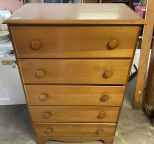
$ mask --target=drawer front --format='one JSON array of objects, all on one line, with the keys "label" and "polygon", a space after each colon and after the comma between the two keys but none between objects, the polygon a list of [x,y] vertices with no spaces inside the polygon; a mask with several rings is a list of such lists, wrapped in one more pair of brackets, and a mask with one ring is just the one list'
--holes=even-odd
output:
[{"label": "drawer front", "polygon": [[91,106],[29,106],[30,110],[32,119],[32,122],[37,122],[35,123],[42,122],[116,122],[118,117],[120,107],[109,107],[93,106],[89,107]]},{"label": "drawer front", "polygon": [[24,86],[25,88],[27,97],[29,105],[89,105],[116,106],[120,106],[122,102],[124,91],[125,87],[123,86],[71,86],[47,85],[26,85]]},{"label": "drawer front", "polygon": [[45,136],[43,135],[44,138],[49,140],[60,141],[67,143],[73,143],[71,144],[76,143],[80,143],[94,141],[98,141],[105,142],[102,144],[113,144],[114,138],[115,137],[110,137],[106,136],[108,137],[96,136],[83,136],[85,137],[81,136],[64,136],[66,137],[62,136]]},{"label": "drawer front", "polygon": [[129,69],[131,62],[130,60],[63,60],[59,59],[55,60],[49,59],[20,59],[19,62],[23,78],[23,82],[29,84],[41,83],[45,84],[45,83],[49,84],[54,84],[58,83],[65,84],[125,84],[127,80]]},{"label": "drawer front", "polygon": [[93,123],[88,123],[84,124],[78,123],[58,123],[49,123],[47,124],[34,124],[34,128],[38,136],[50,137],[59,136],[65,137],[70,136],[90,137],[96,137],[105,136],[110,137],[114,136],[115,130],[115,124],[107,124],[97,123],[99,124]]},{"label": "drawer front", "polygon": [[70,26],[64,27],[61,26],[57,27],[11,27],[11,32],[13,37],[14,43],[17,53],[17,57],[22,58],[93,58],[116,57],[132,57],[135,49],[139,31],[140,28],[137,26],[90,26],[82,26],[74,27],[76,26],[68,27]]}]

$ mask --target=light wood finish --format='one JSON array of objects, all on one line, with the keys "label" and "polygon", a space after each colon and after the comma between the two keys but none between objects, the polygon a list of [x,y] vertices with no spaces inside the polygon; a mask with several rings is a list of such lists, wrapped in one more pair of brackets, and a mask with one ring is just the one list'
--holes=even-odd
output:
[{"label": "light wood finish", "polygon": [[55,140],[69,142],[81,142],[99,140],[107,144],[113,144],[113,140],[118,121],[123,99],[124,90],[127,83],[140,28],[144,21],[124,4],[29,4],[24,6],[9,18],[5,23],[9,24],[9,29],[11,34],[22,81],[24,88],[33,127],[35,129],[37,144],[44,144],[49,140]]},{"label": "light wood finish", "polygon": [[31,106],[29,107],[31,112],[32,122],[36,123],[43,122],[116,122],[118,117],[119,109],[119,107],[110,107],[92,106]]},{"label": "light wood finish", "polygon": [[144,95],[143,104],[143,108],[146,115],[151,118],[154,118],[154,90],[153,92],[154,86],[154,41],[153,41],[151,54],[150,59],[149,69],[148,74],[146,86]]},{"label": "light wood finish", "polygon": [[120,87],[116,86],[68,86],[62,85],[64,86],[54,85],[25,85],[26,94],[27,96],[29,105],[90,105],[113,106],[121,106],[123,96],[125,87],[123,86]]},{"label": "light wood finish", "polygon": [[54,137],[58,136],[65,137],[97,137],[113,137],[115,132],[116,125],[115,124],[91,123],[82,124],[80,123],[59,123],[61,124],[55,123],[49,123],[45,124],[34,124],[34,128],[39,137]]},{"label": "light wood finish", "polygon": [[[68,84],[125,84],[127,80],[127,76],[129,71],[129,69],[131,62],[130,60],[78,60],[72,60],[50,59],[20,59],[19,62],[20,67],[23,78],[24,83],[28,84],[47,83],[47,84],[52,83],[57,84],[55,83]],[[111,71],[114,74],[110,75]]]},{"label": "light wood finish", "polygon": [[144,25],[143,37],[141,46],[141,50],[139,66],[137,80],[135,94],[134,104],[134,108],[140,108],[142,104],[142,100],[144,91],[144,89],[146,81],[147,68],[149,57],[149,53],[152,41],[153,30],[154,26],[154,4],[153,0],[148,0],[147,3],[146,21],[146,23],[148,24]]},{"label": "light wood finish", "polygon": [[[125,5],[123,4],[71,4],[42,4],[37,3],[33,4],[28,4],[24,6],[23,7],[23,8],[18,10],[18,12],[13,14],[9,19],[5,21],[5,23],[10,24],[18,24],[22,25],[29,24],[33,24],[37,25],[44,24],[92,24],[121,24],[127,24],[125,25],[132,24],[143,24],[144,20],[142,19]],[[49,14],[49,11],[53,11],[51,12]]]},{"label": "light wood finish", "polygon": [[136,47],[136,38],[139,32],[139,27],[137,26],[132,27],[128,26],[122,26],[124,27],[118,26],[104,26],[100,27],[96,26],[84,26],[66,27],[61,27],[11,27],[11,32],[12,32],[16,50],[17,50],[17,57],[20,58],[103,58],[108,57],[112,58],[121,57],[132,57],[134,50]]}]

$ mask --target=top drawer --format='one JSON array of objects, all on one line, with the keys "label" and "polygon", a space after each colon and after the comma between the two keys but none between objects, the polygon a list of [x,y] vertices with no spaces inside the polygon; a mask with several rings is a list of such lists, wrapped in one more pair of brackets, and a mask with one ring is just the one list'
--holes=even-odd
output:
[{"label": "top drawer", "polygon": [[14,43],[17,53],[17,58],[100,58],[121,57],[119,58],[128,57],[132,57],[134,50],[136,47],[136,43],[138,36],[139,30],[139,26],[82,26],[64,26],[66,27],[59,26],[51,27],[11,27],[11,32],[13,37]]}]

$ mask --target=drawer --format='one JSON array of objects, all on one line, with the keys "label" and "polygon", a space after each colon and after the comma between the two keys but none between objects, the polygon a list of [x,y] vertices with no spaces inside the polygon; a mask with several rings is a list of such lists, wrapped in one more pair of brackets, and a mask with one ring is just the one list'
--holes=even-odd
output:
[{"label": "drawer", "polygon": [[127,78],[129,73],[129,69],[131,64],[131,60],[99,60],[94,60],[90,59],[86,60],[82,60],[72,59],[74,60],[66,59],[35,59],[21,59],[19,61],[21,72],[23,78],[23,82],[27,84],[35,84],[39,83],[46,84],[77,84],[124,84],[127,82]]},{"label": "drawer", "polygon": [[40,123],[42,124],[33,124],[34,126],[34,128],[38,136],[49,137],[59,136],[66,137],[72,136],[89,137],[98,137],[102,136],[106,137],[110,137],[114,136],[115,130],[116,125],[114,124],[92,123],[84,123],[86,124],[78,123],[50,123],[44,124]]},{"label": "drawer", "polygon": [[70,26],[72,27],[66,26],[67,27],[59,26],[60,27],[54,26],[56,27],[11,27],[11,32],[13,37],[15,48],[17,52],[17,57],[20,58],[90,58],[119,57],[132,57],[136,46],[139,30],[140,28],[137,26]]},{"label": "drawer", "polygon": [[32,119],[32,122],[37,122],[35,123],[44,122],[116,122],[117,120],[120,108],[118,107],[111,107],[93,106],[29,106],[30,110]]},{"label": "drawer", "polygon": [[116,106],[120,106],[122,103],[124,91],[125,87],[123,86],[72,86],[66,85],[68,86],[60,85],[24,85],[29,105],[89,105]]}]

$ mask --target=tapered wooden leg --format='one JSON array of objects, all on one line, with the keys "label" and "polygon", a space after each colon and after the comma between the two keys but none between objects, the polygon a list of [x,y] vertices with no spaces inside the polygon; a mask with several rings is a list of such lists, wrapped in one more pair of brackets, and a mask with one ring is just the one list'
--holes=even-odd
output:
[{"label": "tapered wooden leg", "polygon": [[99,141],[103,142],[101,143],[104,144],[113,144],[113,139],[104,139]]},{"label": "tapered wooden leg", "polygon": [[100,140],[101,143],[102,141],[102,144],[104,144],[104,140]]},{"label": "tapered wooden leg", "polygon": [[45,139],[43,139],[39,137],[37,137],[36,140],[36,144],[45,144]]}]

